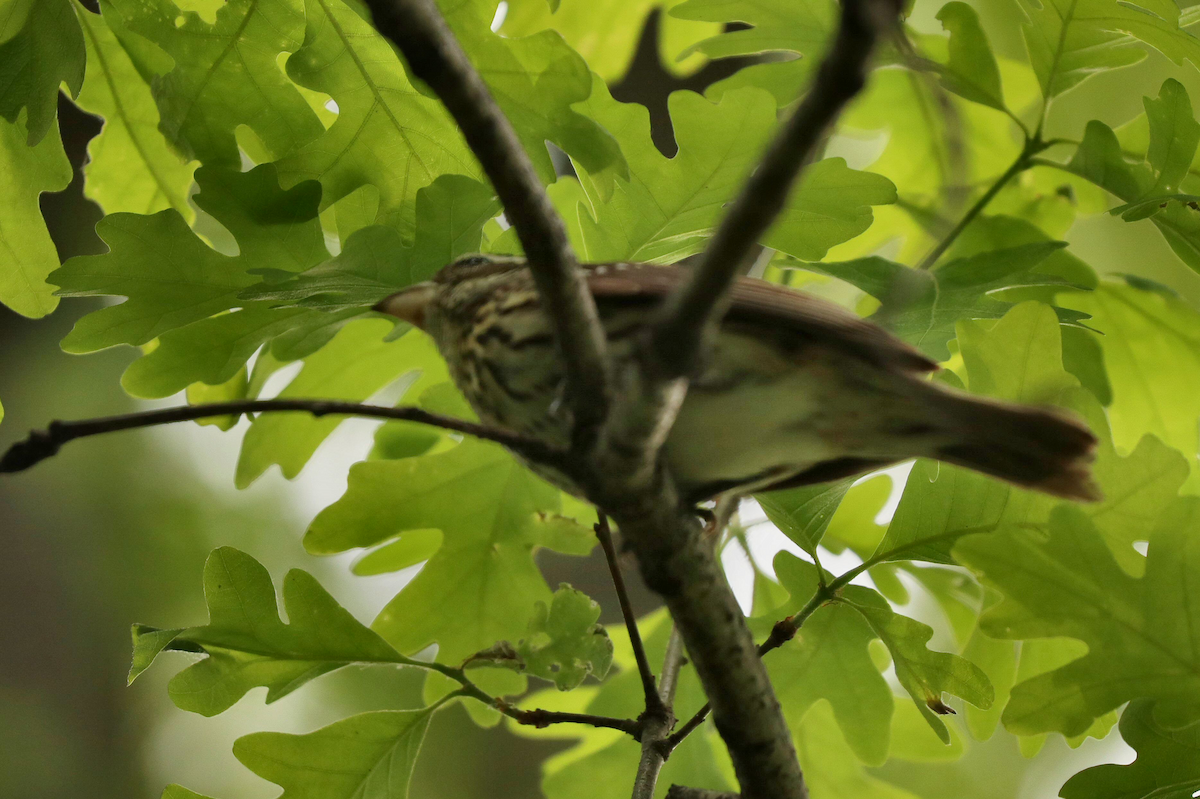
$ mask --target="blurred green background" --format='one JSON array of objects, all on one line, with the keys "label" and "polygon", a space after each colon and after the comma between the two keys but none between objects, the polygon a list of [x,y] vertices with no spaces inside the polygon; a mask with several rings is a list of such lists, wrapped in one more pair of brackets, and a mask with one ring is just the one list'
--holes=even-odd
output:
[{"label": "blurred green background", "polygon": [[[372,423],[346,423],[293,484],[272,472],[246,491],[235,491],[232,479],[240,434],[187,425],[80,441],[32,471],[0,481],[0,799],[139,799],[158,796],[166,782],[177,782],[224,799],[275,796],[279,789],[250,775],[229,753],[233,739],[252,730],[307,731],[359,710],[420,705],[420,673],[392,670],[342,670],[268,707],[255,690],[227,714],[208,720],[173,708],[165,692],[172,667],[154,668],[130,689],[125,686],[131,621],[167,627],[205,622],[200,569],[209,550],[221,544],[242,548],[267,565],[277,582],[289,567],[313,572],[360,619],[369,620],[411,574],[350,577],[345,558],[319,560],[304,553],[299,539],[309,518],[344,490],[346,468],[368,448]],[[140,407],[121,392],[117,378],[134,353],[115,350],[83,358],[62,354],[56,343],[93,304],[72,299],[50,318],[33,322],[0,308],[0,393],[8,413],[0,430],[0,448],[52,420],[125,412]],[[568,745],[519,738],[502,729],[480,730],[456,707],[437,715],[417,770],[412,795],[424,799],[539,796],[539,761]],[[1057,738],[1034,760],[1022,759],[1012,738],[1000,734],[955,764],[884,768],[886,775],[926,796],[1051,798],[1065,777],[1091,763],[1132,758],[1115,734],[1072,752]],[[1105,214],[1077,220],[1069,235],[1074,252],[1103,273],[1133,273],[1166,282],[1200,305],[1200,277],[1181,265],[1149,222],[1131,225]],[[1056,103],[1052,135],[1079,136],[1087,119],[1097,118],[1116,126],[1141,112],[1141,95],[1155,93],[1164,76],[1176,76],[1200,97],[1200,77],[1153,54],[1139,65],[1094,78]],[[658,63],[653,18],[628,77],[613,90],[617,98],[651,106],[659,146],[673,150],[664,99],[674,88],[698,89],[729,71],[716,64],[687,79],[672,78]],[[64,193],[43,197],[43,209],[62,258],[102,250],[91,229],[100,211],[82,198],[79,176]],[[551,584],[567,579],[606,605],[605,621],[613,621],[611,594],[599,560],[545,562]],[[1022,57],[1024,47],[1008,0],[977,2],[997,54]],[[60,108],[64,138],[77,169],[99,124],[64,101]],[[647,611],[655,602],[641,588],[637,605]],[[931,33],[941,27],[929,18],[914,22]],[[624,783],[614,783],[614,797],[625,793]]]}]

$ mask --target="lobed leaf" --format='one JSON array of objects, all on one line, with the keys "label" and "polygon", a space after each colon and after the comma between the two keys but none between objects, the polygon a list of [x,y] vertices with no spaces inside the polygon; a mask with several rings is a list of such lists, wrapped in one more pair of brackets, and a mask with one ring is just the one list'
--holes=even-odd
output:
[{"label": "lobed leaf", "polygon": [[1126,220],[1150,219],[1179,258],[1192,269],[1200,272],[1200,214],[1185,202],[1169,202],[1174,191],[1188,174],[1200,140],[1200,124],[1194,120],[1190,101],[1183,86],[1172,78],[1163,83],[1159,98],[1145,98],[1148,133],[1148,145],[1144,161],[1129,161],[1113,129],[1095,119],[1088,123],[1083,140],[1065,169],[1094,183],[1125,202],[1119,210]]},{"label": "lobed leaf", "polygon": [[65,82],[72,96],[78,95],[84,77],[86,56],[84,43],[72,0],[37,0],[23,4],[6,20],[7,36],[0,39],[0,116],[11,125],[16,125],[23,109],[26,128],[25,144],[35,148],[56,125],[59,88]]},{"label": "lobed leaf", "polygon": [[786,0],[756,0],[752,2],[733,3],[726,0],[687,0],[670,10],[670,16],[681,19],[717,23],[741,23],[750,26],[724,32],[698,42],[688,52],[699,52],[711,58],[723,58],[771,53],[787,54],[790,58],[776,59],[743,67],[733,75],[710,86],[706,93],[715,98],[730,90],[751,86],[769,90],[781,107],[797,101],[813,71],[822,59],[834,32],[837,15],[836,4],[825,0],[809,3],[797,3]]},{"label": "lobed leaf", "polygon": [[561,492],[537,478],[498,446],[468,439],[449,450],[420,457],[360,463],[351,468],[347,494],[316,517],[305,536],[305,546],[312,553],[329,553],[379,544],[411,530],[436,528],[443,532],[442,545],[421,570],[382,611],[372,626],[401,652],[417,652],[436,641],[441,659],[455,663],[499,641],[520,639],[530,612],[537,602],[549,603],[552,594],[531,557],[537,545],[580,552],[579,540],[587,538],[586,550],[592,546],[591,532],[580,526],[567,543],[554,516],[561,510]]},{"label": "lobed leaf", "polygon": [[263,566],[246,554],[227,546],[214,550],[205,564],[204,587],[211,622],[207,625],[179,630],[159,630],[140,625],[134,626],[134,660],[129,679],[134,680],[164,648],[204,653],[206,657],[173,677],[168,688],[172,699],[179,708],[211,716],[225,711],[253,687],[267,686],[267,703],[276,701],[310,680],[351,663],[385,663],[402,665],[412,663],[341,607],[306,571],[292,570],[283,581],[283,602],[290,623],[281,622],[270,577]]},{"label": "lobed leaf", "polygon": [[1136,579],[1121,569],[1085,513],[1066,504],[1055,509],[1050,518],[1047,535],[1010,527],[998,534],[965,538],[955,548],[955,555],[1003,593],[1006,599],[983,617],[983,630],[994,637],[1021,639],[1063,636],[1078,639],[1087,645],[1087,653],[1066,665],[1017,684],[1002,717],[1007,728],[1022,735],[1055,731],[1071,736],[1086,731],[1096,719],[1130,700],[1142,697],[1160,700],[1154,712],[1158,722],[1175,730],[1200,720],[1200,666],[1193,608],[1197,607],[1196,542],[1200,540],[1200,500],[1182,497],[1168,505],[1151,533],[1144,578]]},{"label": "lobed leaf", "polygon": [[941,79],[946,88],[964,98],[1000,110],[1005,110],[999,67],[979,20],[977,12],[968,4],[955,0],[944,5],[937,13],[937,18],[950,35],[948,45],[948,62],[941,72]]},{"label": "lobed leaf", "polygon": [[1137,3],[1114,0],[1020,0],[1020,6],[1028,18],[1023,31],[1031,61],[1047,101],[1077,85],[1092,74],[1137,63],[1147,55],[1142,43],[1149,45],[1179,65],[1186,59],[1200,64],[1200,40],[1180,27],[1180,9],[1171,0],[1141,0]]},{"label": "lobed leaf", "polygon": [[130,212],[149,215],[171,207],[190,222],[193,213],[186,200],[194,166],[185,162],[169,146],[159,131],[160,118],[150,86],[142,77],[110,25],[116,14],[111,5],[103,5],[101,16],[87,11],[76,1],[78,19],[84,34],[90,66],[76,101],[81,108],[104,118],[104,128],[88,145],[89,160],[84,169],[86,194],[107,213]]},{"label": "lobed leaf", "polygon": [[305,37],[305,12],[299,0],[232,0],[220,6],[211,24],[194,11],[183,11],[170,0],[110,0],[111,12],[119,16],[122,26],[154,43],[171,58],[173,68],[155,79],[155,96],[161,117],[161,132],[181,153],[209,165],[237,169],[241,163],[235,131],[242,124],[251,130],[270,156],[278,159],[320,136],[323,128],[314,111],[276,65],[281,54],[296,53]]},{"label": "lobed leaf", "polygon": [[[1078,287],[1055,275],[1035,271],[1049,257],[1066,246],[1065,242],[1045,241],[985,252],[948,261],[931,271],[913,269],[877,256],[846,262],[813,264],[812,268],[846,281],[880,300],[881,306],[872,319],[935,359],[943,362],[951,356],[947,344],[955,337],[955,325],[962,320],[1000,319],[1013,307],[1013,303],[993,296],[1008,289],[1038,287]],[[1070,309],[1055,308],[1061,324],[1081,328],[1086,315]]]},{"label": "lobed leaf", "polygon": [[0,219],[0,249],[4,254],[4,265],[0,272],[0,302],[24,316],[35,318],[47,315],[57,307],[58,300],[46,278],[60,265],[57,252],[48,232],[39,207],[39,198],[42,193],[62,190],[70,183],[72,171],[56,126],[31,147],[27,143],[29,137],[23,118],[11,123],[0,119],[0,202],[4,203],[5,212]]},{"label": "lobed leaf", "polygon": [[[582,168],[580,178],[590,209],[579,208],[579,248],[582,259],[598,262],[614,260],[673,262],[701,251],[719,221],[723,206],[733,199],[775,126],[775,105],[762,90],[746,89],[727,93],[715,104],[691,92],[675,92],[668,101],[679,151],[672,159],[662,155],[651,141],[648,111],[641,105],[615,102],[598,80],[586,105],[589,115],[609,129],[621,144],[630,170],[630,180],[617,179],[617,190],[610,200],[595,177]],[[833,246],[861,233],[872,223],[871,206],[894,202],[894,187],[885,178],[848,169],[843,159],[828,159],[812,165],[792,193],[787,206],[763,242],[802,258],[819,259]]]},{"label": "lobed leaf", "polygon": [[559,690],[568,691],[578,687],[589,674],[601,680],[607,674],[613,658],[613,644],[603,626],[597,624],[600,614],[600,606],[588,596],[564,583],[555,591],[550,604],[538,602],[528,626],[526,637],[518,642],[514,649],[528,673],[553,682]]},{"label": "lobed leaf", "polygon": [[1191,799],[1200,788],[1200,726],[1194,725],[1178,730],[1166,729],[1154,720],[1154,702],[1149,700],[1134,700],[1121,715],[1120,725],[1121,736],[1138,754],[1137,759],[1129,765],[1101,765],[1088,768],[1069,779],[1058,794],[1066,799]]},{"label": "lobed leaf", "polygon": [[250,771],[284,788],[281,799],[405,799],[422,742],[435,709],[431,707],[418,710],[368,712],[353,716],[304,735],[264,732],[242,736],[234,744],[234,754]]}]

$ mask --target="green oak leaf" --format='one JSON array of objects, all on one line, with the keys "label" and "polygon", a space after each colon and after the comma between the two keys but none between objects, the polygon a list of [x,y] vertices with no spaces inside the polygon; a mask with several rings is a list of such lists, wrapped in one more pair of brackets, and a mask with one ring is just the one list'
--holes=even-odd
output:
[{"label": "green oak leaf", "polygon": [[939,72],[943,85],[949,90],[968,100],[1000,110],[1005,110],[999,67],[975,9],[966,3],[955,0],[944,5],[937,13],[937,18],[950,35],[948,46],[948,62]]},{"label": "green oak leaf", "polygon": [[0,43],[6,42],[22,31],[35,0],[6,0],[0,8]]},{"label": "green oak leaf", "polygon": [[[1012,308],[1013,304],[993,295],[1008,289],[1036,287],[1078,287],[1057,276],[1035,271],[1048,258],[1066,246],[1064,242],[1045,241],[979,253],[944,262],[932,271],[913,269],[878,256],[843,262],[812,264],[812,268],[846,281],[881,301],[881,306],[872,319],[937,360],[944,361],[950,358],[948,344],[955,336],[955,326],[960,320],[1000,319]],[[1081,327],[1086,315],[1071,309],[1057,308],[1056,312],[1062,325]]]},{"label": "green oak leaf", "polygon": [[1193,64],[1200,63],[1200,40],[1179,27],[1180,8],[1169,0],[1140,0],[1136,3],[1113,0],[1020,0],[1019,4],[1028,19],[1023,28],[1026,45],[1044,97],[1048,100],[1074,87],[1092,74],[1137,63],[1146,56],[1145,44],[1157,50],[1177,64],[1188,58]]},{"label": "green oak leaf", "polygon": [[[202,189],[195,202],[225,226],[236,238],[240,252],[235,256],[224,255],[208,247],[173,209],[151,215],[109,214],[96,227],[111,250],[104,255],[75,257],[52,275],[63,296],[125,296],[126,302],[85,315],[62,343],[67,352],[89,352],[121,344],[142,345],[163,334],[241,305],[238,294],[259,279],[247,271],[252,268],[273,267],[291,272],[300,271],[328,257],[316,212],[320,186],[308,182],[285,192],[279,189],[273,166],[268,164],[242,174],[205,166],[197,171],[196,179]],[[214,384],[228,379],[242,364],[237,363]]]},{"label": "green oak leaf", "polygon": [[278,56],[299,50],[305,34],[304,10],[300,0],[230,0],[217,10],[214,23],[205,22],[195,11],[183,11],[169,0],[111,0],[111,7],[126,29],[151,41],[172,58],[174,68],[155,79],[154,94],[162,118],[160,130],[179,151],[210,166],[239,167],[241,162],[234,130],[243,125],[249,128],[272,156],[279,158],[316,139],[323,131],[316,113],[277,67]]},{"label": "green oak leaf", "polygon": [[613,644],[603,626],[597,624],[600,614],[600,606],[588,596],[564,583],[555,592],[549,606],[544,602],[537,603],[525,637],[513,647],[528,673],[554,682],[559,690],[568,691],[577,688],[590,673],[601,680],[607,673],[613,657]]},{"label": "green oak leaf", "polygon": [[1154,720],[1154,701],[1140,699],[1131,703],[1122,714],[1119,726],[1122,738],[1138,753],[1137,759],[1129,765],[1104,765],[1094,766],[1074,775],[1064,784],[1059,795],[1065,799],[1191,799],[1200,788],[1200,725],[1194,724],[1179,730],[1165,729]]},{"label": "green oak leaf", "polygon": [[37,0],[25,7],[24,20],[20,30],[0,44],[0,114],[9,124],[15,124],[24,108],[27,128],[25,143],[30,147],[35,147],[56,124],[59,87],[65,82],[72,96],[77,95],[84,79],[85,65],[85,47],[72,0]]},{"label": "green oak leaf", "polygon": [[417,239],[409,247],[392,227],[374,226],[362,228],[352,233],[337,256],[297,275],[289,273],[267,274],[267,281],[242,293],[242,298],[257,301],[269,301],[278,307],[297,306],[332,311],[370,307],[398,290],[431,277],[443,266],[463,254],[478,251],[484,224],[497,214],[499,206],[491,190],[473,179],[448,173],[417,193],[416,206]]},{"label": "green oak leaf", "polygon": [[440,530],[408,530],[400,537],[370,551],[354,563],[352,567],[353,573],[360,576],[368,576],[398,571],[425,562],[441,547],[443,538]]},{"label": "green oak leaf", "polygon": [[670,14],[674,18],[715,23],[742,23],[751,27],[727,31],[697,43],[685,53],[699,52],[713,59],[773,53],[793,55],[791,59],[776,59],[743,67],[730,77],[716,83],[706,91],[717,98],[726,91],[752,85],[770,91],[780,106],[795,102],[832,40],[838,14],[836,3],[820,0],[809,3],[798,3],[787,0],[758,0],[752,3],[731,3],[726,0],[687,0],[671,9]]},{"label": "green oak leaf", "polygon": [[0,302],[24,316],[35,318],[47,315],[58,306],[53,286],[47,283],[47,276],[60,265],[56,249],[49,235],[39,207],[39,198],[42,193],[62,190],[70,183],[72,171],[56,126],[31,147],[27,145],[28,137],[23,119],[12,123],[0,119],[0,199],[6,212],[0,217],[0,257],[4,261],[0,273]]},{"label": "green oak leaf", "polygon": [[358,714],[304,735],[269,732],[255,733],[241,737],[234,744],[233,752],[240,762],[257,775],[282,787],[281,799],[405,799],[409,794],[409,783],[428,726],[436,708],[430,707],[419,710],[379,711]]},{"label": "green oak leaf", "polygon": [[579,539],[564,540],[553,516],[562,510],[562,492],[537,478],[496,445],[468,439],[448,450],[420,457],[359,463],[351,468],[346,495],[316,516],[305,537],[305,546],[312,553],[330,553],[379,544],[412,529],[441,529],[443,545],[380,614],[372,626],[401,652],[414,653],[436,641],[440,658],[455,663],[500,641],[520,639],[536,602],[550,602],[551,593],[532,558],[535,547],[545,546],[580,554]]},{"label": "green oak leaf", "polygon": [[[356,231],[340,257],[327,262],[328,253],[315,242],[320,232],[315,222],[290,246],[311,241],[313,246],[310,263],[321,261],[296,285],[289,280],[298,270],[264,254],[258,265],[245,264],[255,279],[266,274],[267,280],[237,294],[239,310],[205,319],[165,333],[159,340],[159,347],[131,365],[122,381],[127,390],[139,396],[166,396],[195,381],[216,385],[228,380],[267,341],[274,359],[284,362],[306,357],[324,346],[346,323],[366,310],[360,303],[344,303],[340,294],[323,294],[326,279],[337,281],[340,291],[345,287],[340,270],[358,293],[371,290],[364,286],[364,275],[384,276],[374,283],[382,297],[432,273],[459,254],[478,250],[483,221],[493,207],[479,183],[449,174],[417,193],[418,237],[411,248],[399,246],[396,233],[380,226]],[[280,299],[299,296],[307,298],[315,284],[319,295],[300,303],[305,307],[281,307]],[[259,389],[251,384],[247,396],[256,396]]]},{"label": "green oak leaf", "polygon": [[281,180],[288,185],[309,179],[322,182],[322,210],[368,185],[377,197],[377,213],[371,221],[396,228],[406,242],[415,237],[415,203],[417,191],[444,174],[458,174],[481,180],[482,173],[448,113],[437,99],[423,95],[411,82],[390,43],[377,34],[365,18],[341,0],[304,0],[304,44],[287,61],[287,75],[301,86],[331,96],[338,113],[330,128],[277,162]]},{"label": "green oak leaf", "polygon": [[[571,47],[586,60],[589,68],[611,85],[624,77],[634,58],[646,16],[660,9],[668,12],[682,0],[600,0],[596,2],[547,3],[543,0],[517,0],[509,3],[500,32],[507,36],[520,36],[551,28],[561,35]],[[662,66],[669,72],[680,75],[691,74],[708,59],[697,53],[683,55],[697,42],[720,33],[721,27],[718,23],[683,20],[669,15],[659,15],[657,22],[659,26],[658,49]]]},{"label": "green oak leaf", "polygon": [[[1059,324],[1049,307],[1035,303],[1020,304],[988,332],[973,322],[960,325],[960,343],[971,390],[1012,401],[1065,407],[1083,419],[1099,439],[1093,473],[1105,499],[1084,507],[1123,568],[1132,574],[1140,573],[1143,558],[1133,546],[1156,520],[1163,504],[1175,497],[1188,472],[1179,454],[1152,437],[1135,442],[1127,456],[1117,453],[1103,408],[1062,366]],[[903,558],[947,562],[955,536],[999,525],[1045,522],[1055,500],[946,464],[918,459],[876,557],[894,552]]]},{"label": "green oak leaf", "polygon": [[[847,742],[864,762],[877,765],[886,758],[889,748],[890,721],[893,710],[892,692],[867,650],[872,640],[880,639],[890,652],[898,679],[932,729],[944,743],[951,743],[950,733],[937,714],[951,712],[942,701],[943,692],[953,694],[982,709],[991,706],[994,692],[982,670],[957,655],[929,650],[926,646],[934,631],[925,624],[893,612],[886,600],[873,590],[853,584],[842,589],[836,602],[823,606],[804,622],[797,637],[783,647],[779,657],[769,661],[774,683],[780,687],[788,713],[800,717],[817,699],[829,701]],[[816,567],[787,553],[780,553],[775,560],[775,572],[792,595],[793,603],[783,611],[795,611],[818,590]]]},{"label": "green oak leaf", "polygon": [[1024,735],[1055,731],[1071,737],[1087,730],[1097,718],[1137,697],[1156,698],[1155,719],[1173,730],[1200,720],[1200,663],[1197,659],[1194,608],[1198,606],[1195,549],[1200,539],[1200,498],[1179,498],[1166,507],[1156,527],[1151,531],[1144,578],[1134,578],[1120,568],[1087,516],[1079,509],[1063,504],[1052,513],[1047,534],[1009,527],[1000,533],[965,538],[955,547],[954,555],[1004,594],[1004,601],[984,614],[983,630],[992,637],[1021,639],[1055,637],[1073,637],[1087,645],[1087,653],[1064,666],[1016,684],[1002,718],[1007,729]]},{"label": "green oak leaf", "polygon": [[[300,372],[279,394],[279,398],[324,398],[348,401],[364,401],[405,374],[420,371],[441,372],[441,359],[430,339],[418,331],[411,331],[397,340],[386,340],[386,336],[393,326],[389,319],[360,319],[344,327],[329,343],[306,359]],[[317,418],[307,414],[261,414],[254,420],[243,441],[235,481],[239,488],[248,487],[272,465],[278,464],[287,479],[295,478],[320,445],[346,418],[335,416]]]},{"label": "green oak leaf", "polygon": [[[244,365],[231,379],[219,385],[210,385],[203,383],[193,383],[186,388],[185,394],[188,405],[197,405],[209,403],[230,402],[245,399],[249,396],[249,373]],[[194,420],[201,426],[214,426],[223,431],[231,430],[240,419],[240,414]]]},{"label": "green oak leaf", "polygon": [[[876,210],[877,222],[865,235],[838,249],[837,260],[894,251],[897,240],[901,245],[893,260],[914,264],[951,229],[973,197],[995,182],[1019,154],[1020,147],[1012,133],[1012,121],[1004,112],[948,94],[938,82],[936,70],[948,62],[948,41],[943,37],[921,37],[921,50],[933,71],[923,74],[895,68],[874,70],[868,85],[842,115],[839,128],[846,138],[830,142],[829,154],[848,153],[869,162],[858,167],[888,177],[898,188],[900,198],[897,204]],[[1025,67],[1008,60],[999,61],[1008,107],[1023,108],[1036,89]],[[1020,190],[1022,182],[1017,180],[1008,191],[1030,201],[1042,195]],[[1060,198],[1058,204],[1048,201],[1054,209],[1068,204]],[[997,248],[1023,243],[1018,240]]]},{"label": "green oak leaf", "polygon": [[[949,562],[954,535],[1007,521],[1023,521],[1044,517],[1052,500],[974,472],[929,460],[919,459],[909,476],[903,496],[877,553],[899,552],[899,558]],[[975,393],[1032,404],[1064,404],[1078,391],[1078,381],[1062,368],[1060,323],[1052,308],[1039,303],[1027,302],[1014,307],[988,331],[977,321],[959,322],[958,337],[970,388]]]},{"label": "green oak leaf", "polygon": [[493,0],[454,1],[440,3],[447,22],[470,56],[473,64],[517,133],[544,182],[554,181],[555,170],[545,143],[552,142],[601,182],[606,193],[611,193],[615,176],[629,177],[620,148],[610,133],[602,126],[573,108],[574,104],[585,101],[593,91],[592,76],[584,59],[569,46],[556,31],[543,31],[520,37],[496,35],[490,28],[498,4]]},{"label": "green oak leaf", "polygon": [[276,701],[310,680],[351,663],[411,664],[376,634],[343,609],[306,571],[290,570],[283,583],[283,598],[289,624],[280,621],[274,588],[267,570],[250,556],[230,547],[221,547],[210,555],[204,569],[204,588],[210,616],[210,624],[179,630],[159,630],[139,625],[134,627],[134,661],[129,678],[131,682],[165,649],[204,653],[206,657],[173,677],[167,690],[179,708],[211,717],[233,706],[250,688],[267,686],[267,703]]},{"label": "green oak leaf", "polygon": [[857,478],[848,478],[839,481],[757,494],[755,498],[772,523],[790,539],[810,554],[815,551],[847,492]]},{"label": "green oak leaf", "polygon": [[840,552],[849,549],[865,560],[876,550],[886,531],[887,523],[881,524],[875,521],[890,499],[894,486],[894,481],[891,475],[884,473],[874,475],[851,486],[846,493],[848,499],[844,499],[832,516],[820,541],[824,548],[834,552]]},{"label": "green oak leaf", "polygon": [[186,200],[194,166],[186,163],[169,147],[158,129],[160,119],[150,87],[142,78],[109,24],[116,12],[107,4],[102,9],[105,15],[93,14],[77,4],[77,13],[87,46],[89,68],[76,102],[82,109],[105,118],[104,128],[88,145],[89,160],[85,167],[85,193],[108,213],[127,212],[151,214],[171,207],[189,221],[193,213]]},{"label": "green oak leaf", "polygon": [[[879,765],[887,759],[894,706],[893,693],[867,648],[878,636],[868,623],[850,604],[838,602],[824,605],[805,621],[797,636],[766,658],[770,675],[791,726],[796,726],[818,701],[827,700],[842,735],[858,759],[870,765]],[[775,556],[774,569],[780,583],[791,595],[791,602],[770,612],[770,616],[752,623],[762,635],[778,619],[797,612],[817,590],[816,567],[785,552]]]},{"label": "green oak leaf", "polygon": [[[1078,640],[1070,638],[1042,638],[1020,642],[1016,672],[1014,676],[1015,683],[1022,683],[1061,668],[1086,654],[1088,647]],[[1089,737],[1103,739],[1117,723],[1116,711],[1111,711],[1096,718],[1091,725],[1078,734],[1065,737],[1065,742],[1072,748],[1077,748]],[[1020,736],[1018,743],[1023,756],[1030,758],[1037,755],[1050,737],[1049,732],[1040,734]],[[989,623],[986,618],[980,617],[980,628],[986,635]],[[1011,687],[1009,693],[1011,699]]]},{"label": "green oak leaf", "polygon": [[[676,92],[670,96],[669,105],[679,151],[673,158],[664,157],[651,142],[648,111],[642,105],[616,102],[598,80],[586,107],[588,114],[608,128],[621,144],[631,171],[629,180],[617,179],[618,189],[609,200],[593,176],[583,169],[579,177],[592,209],[579,208],[579,249],[582,259],[599,262],[614,260],[673,262],[700,251],[718,224],[724,204],[732,201],[775,126],[775,104],[764,92],[750,88],[728,93],[716,104],[690,92]],[[764,242],[801,258],[818,259],[831,247],[861,233],[872,223],[871,206],[895,201],[894,186],[884,178],[848,169],[842,159],[827,159],[811,165],[791,195],[786,208]]]},{"label": "green oak leaf", "polygon": [[1146,432],[1154,435],[1183,454],[1194,472],[1200,415],[1200,315],[1185,300],[1125,283],[1106,282],[1090,294],[1072,294],[1063,302],[1092,315],[1091,324],[1105,334],[1099,341],[1106,369],[1111,379],[1113,396],[1109,411],[1115,445],[1126,450],[1132,449]]},{"label": "green oak leaf", "polygon": [[1149,140],[1144,160],[1130,161],[1113,130],[1098,120],[1089,121],[1082,141],[1065,169],[1095,184],[1126,203],[1119,209],[1126,220],[1150,219],[1179,258],[1192,269],[1200,272],[1200,214],[1184,202],[1168,202],[1170,194],[1187,175],[1200,141],[1200,125],[1194,120],[1190,101],[1183,86],[1172,78],[1163,83],[1159,98],[1145,98]]}]

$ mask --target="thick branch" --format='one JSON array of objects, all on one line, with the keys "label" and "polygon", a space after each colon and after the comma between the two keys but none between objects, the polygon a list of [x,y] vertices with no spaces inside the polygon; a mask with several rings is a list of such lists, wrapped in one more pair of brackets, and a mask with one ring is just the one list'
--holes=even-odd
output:
[{"label": "thick branch", "polygon": [[669,492],[657,496],[651,492],[635,501],[608,504],[626,539],[631,542],[647,585],[663,597],[687,648],[690,659],[713,706],[716,725],[730,753],[743,794],[749,799],[804,799],[807,795],[791,737],[745,619],[698,519]]},{"label": "thick branch", "polygon": [[649,663],[618,560],[607,515],[600,511],[598,522],[595,526],[595,532],[605,556],[638,668],[643,687],[645,708],[648,713],[660,713],[666,710],[655,683],[655,678]]},{"label": "thick branch", "polygon": [[569,469],[569,460],[564,453],[538,441],[504,431],[411,407],[386,407],[347,402],[310,399],[271,399],[238,401],[179,407],[71,422],[53,421],[46,431],[35,431],[25,440],[14,444],[0,459],[0,473],[22,471],[57,453],[63,444],[76,439],[106,433],[222,416],[269,412],[304,412],[315,416],[340,415],[411,421],[457,432],[498,443],[532,461]]},{"label": "thick branch", "polygon": [[794,183],[804,166],[816,156],[818,148],[843,108],[865,85],[868,60],[880,36],[896,25],[901,5],[893,0],[843,0],[839,30],[834,43],[820,67],[813,86],[773,142],[709,244],[691,280],[667,301],[653,334],[652,351],[665,379],[692,373],[707,335],[714,330],[726,310],[728,293],[737,275],[742,274],[744,261],[784,207]]},{"label": "thick branch", "polygon": [[605,417],[609,389],[606,341],[594,301],[578,268],[564,227],[516,134],[431,0],[365,0],[379,32],[398,46],[414,75],[428,84],[446,106],[491,181],[522,244],[564,360],[577,433],[591,435]]}]

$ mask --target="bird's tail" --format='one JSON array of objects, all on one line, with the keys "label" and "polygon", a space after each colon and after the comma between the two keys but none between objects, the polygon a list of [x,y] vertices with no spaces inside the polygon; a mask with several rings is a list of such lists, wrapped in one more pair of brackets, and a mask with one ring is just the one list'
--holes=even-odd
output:
[{"label": "bird's tail", "polygon": [[930,456],[1029,488],[1068,499],[1098,502],[1103,496],[1091,476],[1090,466],[1097,440],[1085,424],[1058,412],[936,389],[942,417],[951,423],[952,440],[939,441]]}]

